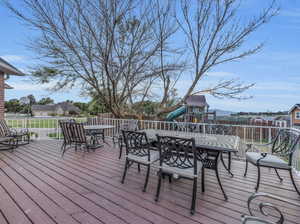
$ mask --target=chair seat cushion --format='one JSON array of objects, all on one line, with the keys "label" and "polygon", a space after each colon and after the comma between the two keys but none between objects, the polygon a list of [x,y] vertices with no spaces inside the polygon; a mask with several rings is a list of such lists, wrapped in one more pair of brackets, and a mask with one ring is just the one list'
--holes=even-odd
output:
[{"label": "chair seat cushion", "polygon": [[194,168],[186,168],[186,169],[174,167],[168,165],[164,163],[162,165],[162,171],[165,173],[174,174],[179,176],[186,177],[190,178],[197,177],[200,172],[202,167],[202,164],[199,160],[197,163],[197,171],[195,176],[194,173]]},{"label": "chair seat cushion", "polygon": [[126,155],[126,157],[130,160],[141,163],[146,164],[150,164],[158,160],[159,158],[159,152],[156,151],[152,151],[151,149],[150,154],[150,161],[148,161],[148,156],[141,156],[130,154]]},{"label": "chair seat cushion", "polygon": [[[268,154],[263,159],[261,154],[262,153],[252,152],[247,152],[246,155],[246,160],[254,164],[258,165],[257,162],[259,159],[259,165],[271,167],[288,169],[290,167],[287,162],[282,159],[279,157],[274,155]],[[261,157],[262,159],[260,159]]]}]

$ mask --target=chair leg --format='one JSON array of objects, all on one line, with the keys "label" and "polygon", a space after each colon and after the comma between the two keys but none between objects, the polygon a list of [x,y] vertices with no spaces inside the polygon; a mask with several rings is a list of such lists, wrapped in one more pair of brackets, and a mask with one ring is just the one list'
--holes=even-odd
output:
[{"label": "chair leg", "polygon": [[129,161],[126,157],[126,159],[125,166],[123,176],[121,182],[123,184],[125,179],[128,167]]},{"label": "chair leg", "polygon": [[172,175],[168,175],[169,183],[172,183]]},{"label": "chair leg", "polygon": [[138,162],[138,172],[140,173],[141,170],[140,165]]},{"label": "chair leg", "polygon": [[260,170],[260,166],[259,165],[257,166],[258,170],[258,175],[257,180],[257,184],[255,188],[256,193],[257,192],[259,188],[260,181],[261,171]]},{"label": "chair leg", "polygon": [[144,186],[143,191],[144,192],[146,192],[146,187],[147,189],[148,182],[150,171],[150,165],[147,165],[147,172]]},{"label": "chair leg", "polygon": [[66,144],[63,146],[62,153],[61,157],[63,157],[66,150]]},{"label": "chair leg", "polygon": [[114,147],[116,144],[115,136],[112,137],[113,145]]},{"label": "chair leg", "polygon": [[66,144],[64,141],[61,147],[61,151],[63,151],[63,149]]},{"label": "chair leg", "polygon": [[248,169],[248,161],[246,159],[246,165],[244,175],[244,177],[246,177]]},{"label": "chair leg", "polygon": [[280,182],[281,184],[283,180],[283,178],[281,178],[279,174],[277,169],[275,167],[274,169],[275,171],[278,178],[279,178]]},{"label": "chair leg", "polygon": [[202,167],[201,180],[201,184],[202,192],[205,192],[205,181],[204,183],[205,179],[205,169],[203,165]]},{"label": "chair leg", "polygon": [[193,216],[195,212],[195,209],[196,198],[197,190],[197,179],[196,177],[194,178],[193,189],[192,202],[191,207],[191,211],[190,211]]},{"label": "chair leg", "polygon": [[123,148],[123,146],[120,142],[119,145],[119,151],[120,149],[119,154],[119,159],[121,159]]},{"label": "chair leg", "polygon": [[161,184],[162,180],[162,173],[161,169],[158,173],[158,182],[156,194],[155,201],[158,201],[160,193]]},{"label": "chair leg", "polygon": [[292,183],[297,193],[300,195],[300,192],[296,185],[293,175],[291,168],[289,171],[290,172],[290,176],[292,181]]},{"label": "chair leg", "polygon": [[218,171],[217,169],[215,170],[217,179],[222,192],[226,201],[228,200],[228,198],[225,192],[221,183],[221,182]]}]

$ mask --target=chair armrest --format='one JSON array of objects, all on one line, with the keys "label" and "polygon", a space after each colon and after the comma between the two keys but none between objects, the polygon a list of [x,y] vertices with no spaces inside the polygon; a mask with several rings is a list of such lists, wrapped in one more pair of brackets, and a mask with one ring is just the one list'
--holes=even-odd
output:
[{"label": "chair armrest", "polygon": [[247,153],[250,149],[255,148],[255,149],[271,145],[274,143],[273,141],[265,144],[260,144],[248,143],[246,144],[247,148],[246,151]]},{"label": "chair armrest", "polygon": [[[276,222],[266,221],[268,220],[263,219],[261,219],[265,221],[261,223],[274,224],[272,223],[277,224],[276,223],[280,224],[284,223],[284,216],[280,209],[276,207],[276,206],[269,202],[262,202],[260,201],[256,204],[254,205],[258,206],[258,209],[256,210],[253,208],[251,208],[252,203],[255,199],[259,198],[263,198],[270,199],[282,202],[295,206],[300,207],[300,204],[297,203],[293,201],[280,197],[266,193],[260,192],[259,193],[255,193],[250,196],[248,200],[248,208],[250,215],[253,219],[257,217],[254,217],[253,211],[259,211],[261,214],[267,218],[271,216],[272,218],[276,217],[277,218]],[[242,216],[242,220],[246,219],[243,223],[248,223],[245,221],[250,221],[250,217],[249,219],[248,216],[244,216],[243,218]]]},{"label": "chair armrest", "polygon": [[267,221],[261,218],[257,217],[249,216],[244,216],[243,214],[242,219],[242,224],[247,224],[248,222],[252,223],[250,222],[255,221],[255,223],[270,224],[275,224],[277,223]]},{"label": "chair armrest", "polygon": [[[253,200],[259,197],[263,197],[276,200],[279,201],[295,206],[299,207],[300,209],[300,204],[293,201],[289,200],[288,199],[277,196],[270,194],[262,192],[257,192],[259,193],[255,193],[250,196],[248,200],[248,205],[250,205]],[[248,207],[249,209],[249,206]]]},{"label": "chair armrest", "polygon": [[28,128],[23,128],[18,131],[17,129],[16,132],[18,134],[28,135],[30,133]]}]

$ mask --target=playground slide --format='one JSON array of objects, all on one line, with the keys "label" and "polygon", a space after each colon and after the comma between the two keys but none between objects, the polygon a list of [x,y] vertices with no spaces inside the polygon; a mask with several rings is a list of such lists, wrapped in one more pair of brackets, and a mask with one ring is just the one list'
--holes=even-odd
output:
[{"label": "playground slide", "polygon": [[186,106],[181,106],[181,107],[169,113],[166,118],[166,121],[172,121],[176,118],[184,114],[185,112],[186,114]]}]

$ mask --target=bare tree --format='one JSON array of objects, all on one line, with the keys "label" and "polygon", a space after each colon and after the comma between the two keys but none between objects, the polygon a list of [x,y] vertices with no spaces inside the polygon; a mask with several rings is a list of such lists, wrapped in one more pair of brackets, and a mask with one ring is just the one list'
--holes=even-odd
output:
[{"label": "bare tree", "polygon": [[[29,45],[47,62],[33,72],[33,76],[43,82],[56,81],[55,89],[69,88],[79,84],[83,91],[98,97],[100,101],[117,117],[123,117],[129,114],[139,116],[133,107],[138,101],[142,106],[144,101],[150,100],[158,102],[155,116],[159,116],[172,110],[181,105],[188,95],[203,92],[219,97],[243,98],[240,94],[253,85],[244,85],[233,80],[223,81],[208,89],[197,89],[197,85],[205,73],[217,65],[243,58],[256,52],[261,49],[262,43],[250,49],[241,51],[247,37],[270,19],[277,11],[274,2],[258,16],[250,18],[248,22],[238,20],[239,0],[178,0],[168,1],[150,0],[146,1],[138,0],[21,0],[26,11],[16,7],[8,0],[2,0],[15,15],[39,31],[40,36]],[[183,77],[191,72],[193,78],[188,90],[180,100],[174,101],[177,83]],[[188,47],[178,41],[173,40],[179,37],[185,37]]]},{"label": "bare tree", "polygon": [[[184,97],[185,98],[194,92],[195,88],[199,81],[209,70],[218,65],[237,60],[256,53],[263,47],[262,43],[249,49],[242,49],[249,35],[255,31],[261,26],[269,21],[277,13],[279,9],[275,7],[275,1],[272,1],[269,7],[263,10],[258,16],[254,16],[247,21],[238,16],[240,4],[243,0],[181,0],[180,3],[182,15],[180,19],[177,15],[177,21],[182,31],[186,37],[189,49],[193,58],[193,80]],[[242,99],[241,93],[254,85],[252,84],[245,85],[235,82],[238,80],[226,80],[218,83],[214,86],[210,88],[201,90],[196,92],[209,93],[218,97],[225,97]]]}]

